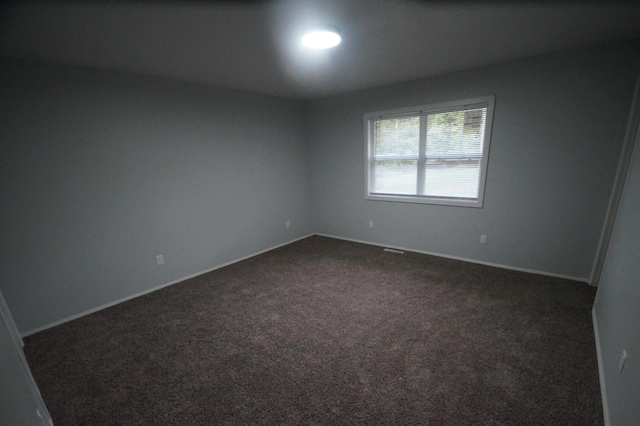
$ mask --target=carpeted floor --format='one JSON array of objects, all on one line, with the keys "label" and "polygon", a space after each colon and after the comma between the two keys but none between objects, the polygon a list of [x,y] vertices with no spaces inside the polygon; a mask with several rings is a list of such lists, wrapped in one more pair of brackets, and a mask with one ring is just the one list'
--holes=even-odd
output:
[{"label": "carpeted floor", "polygon": [[603,423],[590,309],[596,292],[586,284],[412,253],[392,254],[378,247],[314,236],[25,338],[25,354],[56,425],[340,424],[503,425],[599,425]]}]

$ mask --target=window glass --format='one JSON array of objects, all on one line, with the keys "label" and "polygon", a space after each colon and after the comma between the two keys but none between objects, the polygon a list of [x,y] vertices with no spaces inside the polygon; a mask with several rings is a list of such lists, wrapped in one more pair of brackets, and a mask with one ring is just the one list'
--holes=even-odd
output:
[{"label": "window glass", "polygon": [[367,127],[367,187],[366,198],[390,201],[399,201],[482,207],[490,138],[491,123],[494,97],[486,97],[469,100],[398,110],[366,114],[365,119]]}]

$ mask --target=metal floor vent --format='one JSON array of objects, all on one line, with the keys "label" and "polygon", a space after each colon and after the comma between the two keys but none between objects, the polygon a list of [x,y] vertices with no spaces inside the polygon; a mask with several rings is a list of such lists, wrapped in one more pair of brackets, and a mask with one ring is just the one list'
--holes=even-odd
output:
[{"label": "metal floor vent", "polygon": [[384,250],[382,251],[389,252],[399,254],[404,254],[404,251],[390,248],[384,248]]}]

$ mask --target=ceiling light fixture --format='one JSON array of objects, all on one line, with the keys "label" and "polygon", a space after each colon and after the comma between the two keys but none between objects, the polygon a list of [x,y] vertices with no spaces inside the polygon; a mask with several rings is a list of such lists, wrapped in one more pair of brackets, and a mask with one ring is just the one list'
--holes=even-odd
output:
[{"label": "ceiling light fixture", "polygon": [[313,49],[328,49],[337,46],[341,41],[341,37],[336,29],[329,27],[324,27],[322,28],[313,30],[305,34],[302,39],[302,44],[307,47]]}]

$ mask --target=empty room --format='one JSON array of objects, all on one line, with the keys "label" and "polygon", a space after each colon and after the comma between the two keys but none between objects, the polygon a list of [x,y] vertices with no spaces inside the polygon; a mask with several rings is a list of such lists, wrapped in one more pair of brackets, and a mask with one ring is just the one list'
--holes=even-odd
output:
[{"label": "empty room", "polygon": [[640,418],[640,143],[640,5],[633,2],[493,2],[394,0],[221,1],[7,2],[0,18],[0,300],[2,339],[0,423],[4,425],[412,424],[445,425],[637,425]]}]

